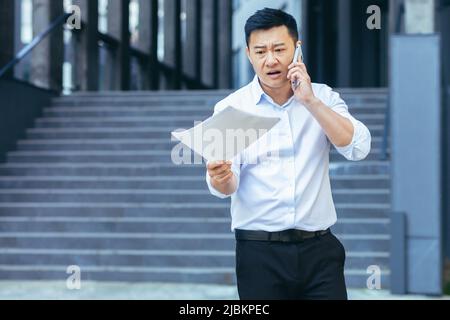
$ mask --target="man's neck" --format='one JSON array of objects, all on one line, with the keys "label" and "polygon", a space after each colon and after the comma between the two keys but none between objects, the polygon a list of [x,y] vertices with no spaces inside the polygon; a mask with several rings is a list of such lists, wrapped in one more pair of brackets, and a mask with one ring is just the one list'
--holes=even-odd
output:
[{"label": "man's neck", "polygon": [[286,103],[293,95],[293,92],[289,82],[288,81],[287,85],[279,88],[273,88],[266,86],[259,81],[260,85],[262,89],[267,95],[271,97],[274,102],[281,106],[282,105]]}]

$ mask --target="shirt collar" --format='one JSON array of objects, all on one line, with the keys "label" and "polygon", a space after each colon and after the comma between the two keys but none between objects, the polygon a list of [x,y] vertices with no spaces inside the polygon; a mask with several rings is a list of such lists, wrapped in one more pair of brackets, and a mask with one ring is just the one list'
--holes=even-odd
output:
[{"label": "shirt collar", "polygon": [[[260,84],[259,79],[257,75],[255,75],[251,85],[251,90],[253,98],[254,105],[258,105],[264,97],[269,103],[270,103],[274,105],[277,105],[276,104],[271,97],[266,94],[263,90]],[[283,108],[289,105],[292,101],[294,97],[292,97],[282,106],[281,107]]]},{"label": "shirt collar", "polygon": [[266,95],[261,86],[259,82],[259,79],[257,75],[255,75],[251,85],[251,89],[254,102],[255,105],[259,104],[260,100],[261,102],[262,97]]}]

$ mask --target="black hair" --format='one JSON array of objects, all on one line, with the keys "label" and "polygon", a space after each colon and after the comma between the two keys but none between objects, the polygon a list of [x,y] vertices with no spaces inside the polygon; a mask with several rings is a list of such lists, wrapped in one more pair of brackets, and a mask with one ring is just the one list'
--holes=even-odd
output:
[{"label": "black hair", "polygon": [[246,41],[248,46],[249,44],[251,33],[257,30],[267,30],[273,28],[273,27],[286,26],[291,36],[295,42],[298,40],[299,36],[296,19],[291,15],[281,10],[277,9],[267,8],[263,8],[265,9],[259,10],[248,19],[245,26]]}]

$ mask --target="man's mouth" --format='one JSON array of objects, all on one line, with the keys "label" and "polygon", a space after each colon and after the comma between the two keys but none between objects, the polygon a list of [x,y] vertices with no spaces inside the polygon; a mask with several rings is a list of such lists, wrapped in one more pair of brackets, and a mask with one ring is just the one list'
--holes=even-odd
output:
[{"label": "man's mouth", "polygon": [[282,73],[281,71],[271,71],[266,74],[272,79],[276,79],[280,77]]}]

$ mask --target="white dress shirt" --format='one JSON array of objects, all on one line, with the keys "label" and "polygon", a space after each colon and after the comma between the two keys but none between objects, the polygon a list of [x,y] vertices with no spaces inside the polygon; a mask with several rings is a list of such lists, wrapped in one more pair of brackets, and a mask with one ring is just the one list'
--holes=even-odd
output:
[{"label": "white dress shirt", "polygon": [[[214,114],[218,113],[228,106],[261,116],[280,117],[281,121],[263,137],[233,159],[232,170],[236,177],[238,184],[236,192],[231,195],[232,232],[236,229],[267,231],[271,232],[292,229],[311,231],[325,230],[336,223],[337,218],[332,196],[329,174],[329,155],[331,144],[325,133],[317,121],[305,107],[293,97],[281,106],[275,103],[262,89],[256,75],[253,81],[216,104]],[[342,116],[350,120],[354,126],[354,135],[350,145],[335,149],[347,159],[353,161],[363,160],[369,154],[371,145],[371,135],[366,126],[351,115],[346,104],[339,95],[326,85],[312,83],[313,92],[323,103]],[[211,194],[220,198],[229,198],[211,186],[210,178],[207,172],[206,179]]]}]

